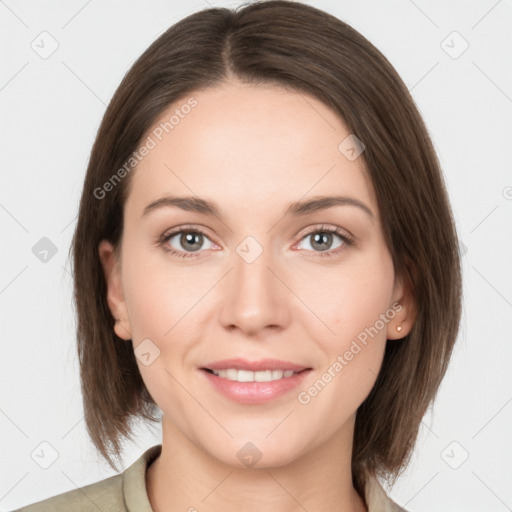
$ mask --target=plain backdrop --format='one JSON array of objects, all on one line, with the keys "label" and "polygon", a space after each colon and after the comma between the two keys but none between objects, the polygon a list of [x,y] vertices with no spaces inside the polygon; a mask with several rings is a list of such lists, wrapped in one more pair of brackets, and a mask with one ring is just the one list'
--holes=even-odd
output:
[{"label": "plain backdrop", "polygon": [[[89,153],[103,113],[121,79],[138,56],[171,25],[192,12],[211,6],[234,7],[238,2],[82,0],[41,2],[6,0],[0,2],[0,143],[1,167],[0,210],[1,236],[0,291],[1,330],[0,387],[0,509],[9,510],[109,477],[116,473],[97,455],[85,432],[79,382],[68,253]],[[380,49],[401,74],[425,120],[441,160],[461,242],[464,278],[464,307],[461,330],[449,370],[432,408],[425,417],[410,465],[389,493],[399,504],[414,512],[503,511],[512,509],[512,379],[511,374],[512,262],[512,76],[510,62],[512,46],[512,4],[511,0],[453,1],[400,0],[372,1],[308,1],[349,23]],[[145,449],[161,441],[160,433],[138,423],[138,442],[125,444],[124,467],[130,465]],[[45,469],[35,455],[43,450],[56,459]],[[40,258],[40,246],[51,247],[45,262]]]}]

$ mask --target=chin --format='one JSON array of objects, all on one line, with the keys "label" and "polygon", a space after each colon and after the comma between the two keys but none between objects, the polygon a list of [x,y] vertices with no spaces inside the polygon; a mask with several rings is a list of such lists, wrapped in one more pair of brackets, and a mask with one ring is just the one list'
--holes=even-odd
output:
[{"label": "chin", "polygon": [[282,440],[276,439],[277,445],[264,438],[258,440],[252,437],[252,439],[246,436],[242,439],[238,440],[231,439],[228,444],[220,443],[214,447],[222,449],[207,450],[210,455],[225,464],[240,469],[260,469],[275,468],[285,466],[294,461],[302,450],[298,447],[283,444]]}]

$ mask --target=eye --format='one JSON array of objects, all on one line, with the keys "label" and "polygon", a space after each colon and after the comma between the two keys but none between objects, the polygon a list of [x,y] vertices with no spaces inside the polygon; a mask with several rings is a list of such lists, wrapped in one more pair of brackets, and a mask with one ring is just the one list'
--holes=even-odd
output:
[{"label": "eye", "polygon": [[201,249],[205,249],[204,244],[205,240],[209,242],[210,246],[207,246],[206,249],[212,248],[213,244],[204,231],[195,227],[183,226],[173,231],[166,233],[160,238],[159,243],[165,251],[182,258],[187,258],[200,256]]},{"label": "eye", "polygon": [[[312,251],[319,253],[318,256],[323,257],[329,257],[334,255],[343,250],[344,246],[351,246],[354,242],[353,238],[345,232],[338,228],[327,226],[317,226],[310,229],[308,233],[302,238],[300,244],[304,240],[310,239],[309,245]],[[334,238],[340,239],[342,241],[333,249],[332,247]]]},{"label": "eye", "polygon": [[[165,233],[159,240],[159,243],[165,251],[181,258],[192,258],[201,256],[201,249],[211,249],[215,246],[204,231],[199,228],[192,226],[182,226],[170,232]],[[313,226],[303,237],[297,245],[298,249],[300,245],[304,240],[312,239],[309,245],[311,251],[316,253],[321,257],[330,257],[335,255],[344,250],[344,247],[353,245],[354,241],[352,236],[336,227],[326,226]],[[335,237],[342,241],[333,249],[332,247]],[[203,247],[206,240],[210,246]]]}]

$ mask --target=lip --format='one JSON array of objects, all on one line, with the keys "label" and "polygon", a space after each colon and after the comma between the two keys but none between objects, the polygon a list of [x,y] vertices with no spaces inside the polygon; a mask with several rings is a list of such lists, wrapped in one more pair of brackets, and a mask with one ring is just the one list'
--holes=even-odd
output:
[{"label": "lip", "polygon": [[241,358],[233,358],[231,359],[226,359],[208,364],[203,367],[203,369],[220,370],[234,368],[240,370],[257,371],[261,371],[269,369],[274,370],[280,369],[283,370],[290,370],[298,372],[309,368],[306,366],[298,365],[287,361],[272,359],[264,359],[257,361],[251,361]]},{"label": "lip", "polygon": [[[289,392],[301,384],[313,369],[303,366],[294,364],[289,362],[272,359],[267,359],[253,362],[238,358],[218,361],[200,369],[202,373],[217,392],[229,399],[245,405],[255,405],[267,403]],[[270,369],[292,370],[298,373],[291,376],[268,382],[244,382],[232,381],[215,375],[207,370],[216,370],[234,368],[242,370],[259,371]]]}]

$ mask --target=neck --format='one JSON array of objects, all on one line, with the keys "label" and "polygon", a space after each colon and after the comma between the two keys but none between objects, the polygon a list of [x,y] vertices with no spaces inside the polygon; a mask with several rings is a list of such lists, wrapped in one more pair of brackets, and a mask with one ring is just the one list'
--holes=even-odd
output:
[{"label": "neck", "polygon": [[265,466],[258,464],[252,468],[242,468],[223,463],[194,444],[163,416],[162,425],[163,437],[161,454],[149,467],[146,474],[146,484],[150,503],[154,512],[188,511],[193,512],[232,512],[242,509],[246,512],[260,512],[262,508],[269,512],[294,512],[306,510],[326,510],[352,512],[366,512],[367,508],[353,486],[351,470],[351,454],[354,422],[352,421],[325,443],[284,465]]}]

